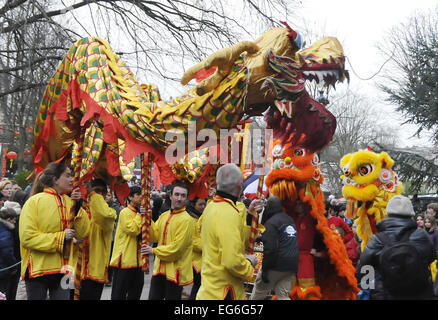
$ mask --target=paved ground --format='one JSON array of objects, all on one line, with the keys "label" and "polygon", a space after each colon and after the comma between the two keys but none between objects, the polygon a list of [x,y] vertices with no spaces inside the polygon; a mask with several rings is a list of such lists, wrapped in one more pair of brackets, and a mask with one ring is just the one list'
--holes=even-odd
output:
[{"label": "paved ground", "polygon": [[[144,284],[142,294],[140,300],[147,300],[149,295],[150,283],[153,267],[153,259],[150,259],[150,272],[149,274],[145,274],[144,279]],[[104,286],[103,292],[101,298],[101,300],[110,300],[111,298],[111,293],[112,287]],[[191,285],[184,287],[183,294],[183,299],[187,299],[188,298],[184,297],[184,293],[187,293],[187,297],[190,293],[190,292],[192,285]]]}]

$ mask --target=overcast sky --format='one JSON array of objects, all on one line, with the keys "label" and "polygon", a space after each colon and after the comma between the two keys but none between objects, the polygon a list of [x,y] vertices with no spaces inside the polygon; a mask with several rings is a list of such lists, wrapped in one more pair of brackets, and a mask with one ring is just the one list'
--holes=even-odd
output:
[{"label": "overcast sky", "polygon": [[[380,68],[385,61],[376,48],[376,44],[383,41],[385,34],[389,33],[391,28],[406,22],[408,18],[418,10],[422,11],[435,8],[438,4],[437,0],[370,0],[366,1],[334,0],[330,1],[322,0],[302,0],[303,8],[299,13],[306,17],[308,27],[314,27],[317,33],[323,31],[325,36],[331,35],[337,37],[343,45],[345,53],[348,59],[346,65],[351,77],[350,86],[371,97],[381,97],[381,93],[376,90],[375,83],[378,77],[365,81],[360,79],[367,79],[373,76]],[[416,145],[431,146],[430,142],[426,139],[408,139],[416,130],[414,126],[402,126],[400,132],[402,138],[400,142],[403,146]],[[393,107],[382,104],[382,114],[389,119],[393,119],[401,123],[402,119],[401,115],[395,113]]]}]

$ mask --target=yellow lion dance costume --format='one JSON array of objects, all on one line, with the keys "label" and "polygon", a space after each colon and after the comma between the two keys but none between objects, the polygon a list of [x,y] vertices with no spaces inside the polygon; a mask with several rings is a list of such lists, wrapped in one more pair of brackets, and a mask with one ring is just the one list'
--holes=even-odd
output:
[{"label": "yellow lion dance costume", "polygon": [[386,206],[388,202],[393,196],[401,194],[402,190],[402,184],[399,180],[397,175],[392,169],[394,161],[386,152],[376,153],[369,148],[348,154],[341,159],[340,164],[344,174],[341,177],[344,185],[342,189],[343,196],[347,201],[346,217],[350,219],[358,218],[354,223],[358,225],[357,232],[358,236],[362,239],[361,249],[363,250],[371,237],[377,231],[376,224],[387,216],[386,211]]}]

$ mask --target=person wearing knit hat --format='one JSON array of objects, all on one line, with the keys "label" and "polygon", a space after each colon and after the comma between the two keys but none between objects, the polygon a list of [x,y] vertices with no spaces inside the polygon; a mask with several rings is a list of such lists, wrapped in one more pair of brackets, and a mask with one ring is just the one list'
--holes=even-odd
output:
[{"label": "person wearing knit hat", "polygon": [[[370,239],[361,255],[357,269],[357,277],[362,286],[362,279],[366,274],[361,272],[363,266],[371,266],[375,269],[374,285],[371,289],[371,300],[385,300],[408,299],[421,300],[433,298],[433,289],[430,277],[430,272],[418,273],[406,273],[398,283],[406,286],[396,291],[390,289],[386,283],[382,280],[382,271],[387,269],[388,264],[381,264],[382,257],[387,255],[389,249],[394,250],[393,244],[409,243],[413,247],[418,254],[418,258],[411,264],[420,264],[423,269],[427,271],[430,264],[437,258],[437,254],[431,240],[425,230],[417,227],[417,223],[413,218],[415,214],[412,204],[409,198],[399,195],[391,198],[388,203],[386,209],[388,217],[382,220],[376,225],[377,231]],[[398,265],[391,265],[392,269],[397,271],[391,274],[391,278],[403,273],[405,273],[404,259],[398,259]],[[412,277],[416,280],[411,282]]]},{"label": "person wearing knit hat", "polygon": [[9,208],[13,209],[16,213],[18,216],[21,212],[21,207],[19,203],[17,202],[7,200],[7,201],[4,202],[3,208]]},{"label": "person wearing knit hat", "polygon": [[395,195],[397,196],[392,197],[388,203],[387,204],[387,208],[386,208],[388,217],[389,216],[402,216],[411,217],[415,216],[415,212],[413,208],[413,206],[410,199],[404,196],[400,195]]},{"label": "person wearing knit hat", "polygon": [[[19,220],[21,211],[21,207],[19,203],[12,201],[8,200],[4,202],[4,206],[0,210],[0,212],[6,210],[10,211],[15,213],[14,223],[14,227],[11,231],[13,235],[13,251],[16,261],[21,261],[20,245],[19,234]],[[11,276],[9,288],[9,294],[14,301],[17,291],[17,289],[20,277],[19,266],[18,266],[12,270],[19,271]]]},{"label": "person wearing knit hat", "polygon": [[13,267],[17,261],[14,252],[14,231],[17,214],[12,208],[0,208],[0,271],[0,291],[5,294],[7,300],[13,300],[13,285],[15,273],[17,272],[17,268]]}]

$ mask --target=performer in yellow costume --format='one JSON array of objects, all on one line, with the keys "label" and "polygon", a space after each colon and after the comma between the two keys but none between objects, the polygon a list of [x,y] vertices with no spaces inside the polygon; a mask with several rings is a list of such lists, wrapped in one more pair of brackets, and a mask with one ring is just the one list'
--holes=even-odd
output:
[{"label": "performer in yellow costume", "polygon": [[163,213],[156,222],[152,222],[151,229],[151,241],[158,243],[157,247],[153,248],[147,245],[142,247],[142,253],[155,255],[154,267],[149,294],[149,300],[180,300],[183,288],[193,282],[192,257],[194,222],[192,217],[188,213],[185,206],[188,196],[188,187],[183,184],[177,183],[172,186],[170,197],[171,201],[171,209]]},{"label": "performer in yellow costume", "polygon": [[[26,282],[27,291],[29,300],[46,300],[48,290],[51,299],[69,300],[69,285],[62,287],[62,277],[70,270],[68,266],[73,265],[73,250],[69,250],[73,238],[82,239],[88,235],[90,223],[86,212],[79,205],[77,210],[71,210],[74,201],[79,200],[81,196],[79,189],[72,190],[72,179],[70,170],[64,162],[49,164],[35,182],[34,194],[26,202],[22,209],[19,224],[20,247],[22,260],[21,275]],[[71,199],[66,193],[72,192]]]},{"label": "performer in yellow costume", "polygon": [[114,209],[109,207],[104,198],[107,192],[107,187],[104,181],[96,179],[90,182],[91,188],[86,209],[90,219],[90,230],[89,235],[81,245],[81,252],[82,256],[80,260],[83,263],[77,267],[76,272],[79,272],[81,281],[80,286],[80,300],[100,300],[104,283],[108,283],[108,263],[111,252],[111,243],[114,226],[117,215]]},{"label": "performer in yellow costume", "polygon": [[120,212],[114,243],[110,266],[114,268],[114,277],[111,298],[113,300],[139,300],[141,295],[144,283],[144,274],[141,269],[142,261],[140,249],[141,219],[140,207],[141,199],[141,189],[137,185],[130,188],[129,205]]}]

